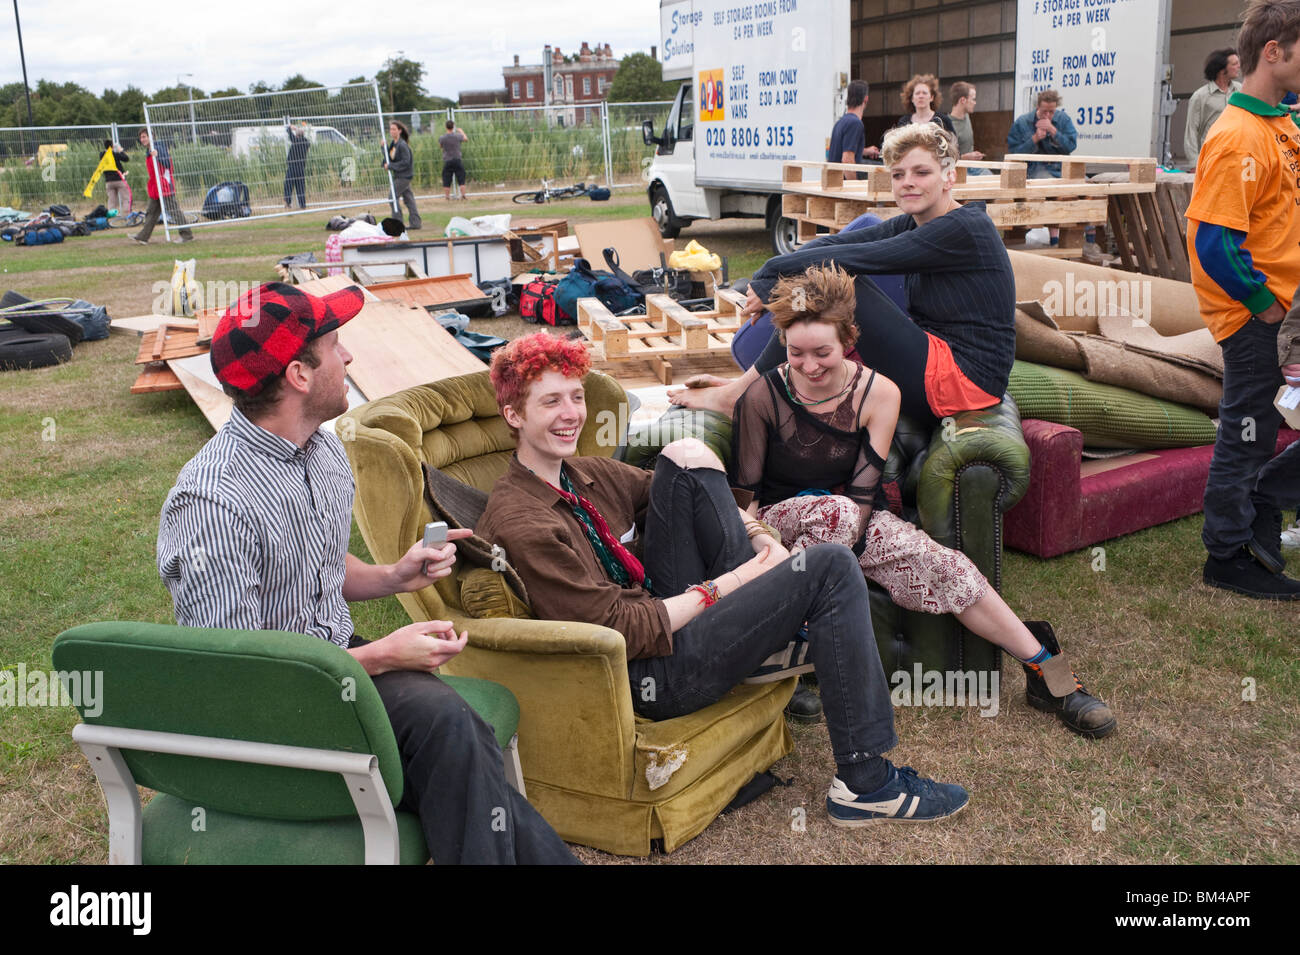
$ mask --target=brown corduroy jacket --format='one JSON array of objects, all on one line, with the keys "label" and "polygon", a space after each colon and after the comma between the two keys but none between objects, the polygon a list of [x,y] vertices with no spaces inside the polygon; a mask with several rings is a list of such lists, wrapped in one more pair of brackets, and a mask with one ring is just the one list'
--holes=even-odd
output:
[{"label": "brown corduroy jacket", "polygon": [[[538,618],[587,622],[607,626],[624,634],[628,659],[671,655],[673,650],[671,629],[665,605],[638,584],[623,588],[609,580],[571,507],[549,486],[513,457],[507,471],[493,486],[486,510],[475,529],[478,535],[505,548],[507,561],[517,570],[527,589],[529,604]],[[649,500],[651,472],[603,457],[572,457],[563,464],[579,493],[597,507],[615,537],[621,539],[635,522],[640,537]]]}]

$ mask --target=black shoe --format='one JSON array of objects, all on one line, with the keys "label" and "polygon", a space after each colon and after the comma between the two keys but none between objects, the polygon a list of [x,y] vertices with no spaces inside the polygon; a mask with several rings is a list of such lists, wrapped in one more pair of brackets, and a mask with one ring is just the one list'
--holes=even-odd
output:
[{"label": "black shoe", "polygon": [[1300,581],[1282,574],[1268,572],[1247,548],[1243,548],[1230,559],[1219,559],[1212,555],[1208,556],[1203,571],[1203,582],[1208,585],[1255,598],[1281,600],[1300,600]]},{"label": "black shoe", "polygon": [[792,721],[812,724],[820,721],[823,714],[823,706],[819,696],[810,689],[801,680],[793,696],[785,709],[785,713]]},{"label": "black shoe", "polygon": [[1281,551],[1282,515],[1280,509],[1261,503],[1256,503],[1256,517],[1252,523],[1252,540],[1246,545],[1251,555],[1268,571],[1273,574],[1281,574],[1285,569],[1286,563]]},{"label": "black shoe", "polygon": [[1097,697],[1090,694],[1078,679],[1061,649],[1050,623],[1042,621],[1024,621],[1025,626],[1053,656],[1041,665],[1023,664],[1026,676],[1026,699],[1030,706],[1041,711],[1055,713],[1060,721],[1071,731],[1089,738],[1100,738],[1108,735],[1116,729],[1117,721],[1107,705]]}]

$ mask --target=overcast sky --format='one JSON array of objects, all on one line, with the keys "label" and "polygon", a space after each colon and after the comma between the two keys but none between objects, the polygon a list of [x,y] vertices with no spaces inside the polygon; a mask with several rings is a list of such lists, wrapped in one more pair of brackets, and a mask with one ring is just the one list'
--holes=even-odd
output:
[{"label": "overcast sky", "polygon": [[[184,0],[95,0],[18,0],[29,81],[75,82],[98,94],[108,87],[121,90],[131,83],[148,93],[177,83],[178,74],[194,73],[181,81],[208,91],[234,86],[243,90],[259,79],[277,85],[296,72],[330,86],[362,74],[371,77],[397,50],[426,66],[425,89],[431,94],[455,98],[460,89],[502,88],[502,69],[518,54],[523,64],[540,63],[543,44],[557,45],[566,53],[577,52],[583,41],[609,43],[616,57],[658,44],[658,0],[594,3],[589,0],[488,0],[465,2],[399,0],[280,2],[273,0],[224,0],[218,3],[191,3]],[[0,1],[0,84],[22,80],[12,0]]]}]

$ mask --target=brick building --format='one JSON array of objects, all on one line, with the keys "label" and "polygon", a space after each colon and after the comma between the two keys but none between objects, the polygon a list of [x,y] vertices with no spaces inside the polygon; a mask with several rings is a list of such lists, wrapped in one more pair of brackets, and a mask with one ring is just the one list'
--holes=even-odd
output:
[{"label": "brick building", "polygon": [[593,122],[596,112],[595,107],[605,99],[620,64],[608,43],[591,45],[584,41],[577,54],[566,57],[559,47],[544,46],[542,63],[520,65],[520,55],[515,55],[513,65],[503,67],[504,89],[463,91],[459,95],[460,106],[499,104],[524,107],[548,105],[562,108],[566,124]]}]

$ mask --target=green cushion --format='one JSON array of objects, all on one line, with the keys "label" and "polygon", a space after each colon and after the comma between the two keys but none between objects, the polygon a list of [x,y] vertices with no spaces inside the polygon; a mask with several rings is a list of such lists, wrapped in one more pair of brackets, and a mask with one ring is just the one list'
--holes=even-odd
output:
[{"label": "green cushion", "polygon": [[504,749],[517,731],[520,714],[518,701],[510,690],[498,683],[481,679],[440,674],[440,678],[461,696],[480,717],[493,728],[499,746]]},{"label": "green cushion", "polygon": [[1022,418],[1040,419],[1070,426],[1082,432],[1085,445],[1100,447],[1162,448],[1213,444],[1216,436],[1214,422],[1196,409],[1140,394],[1130,390],[1087,380],[1077,372],[1015,360],[1010,376],[1008,390],[1019,407]]},{"label": "green cushion", "polygon": [[698,438],[713,450],[724,463],[728,461],[731,453],[732,423],[730,416],[711,411],[699,411],[674,406],[653,423],[630,429],[622,459],[627,463],[646,469],[652,468],[662,448],[673,441],[688,437]]},{"label": "green cushion", "polygon": [[[226,813],[160,793],[143,810],[142,859],[146,865],[192,864],[272,864],[299,865],[358,864],[364,863],[364,838],[361,824],[355,813],[345,818],[300,821],[278,820]],[[414,813],[396,812],[399,841],[399,862],[407,866],[427,863],[429,854],[418,817]]]}]

